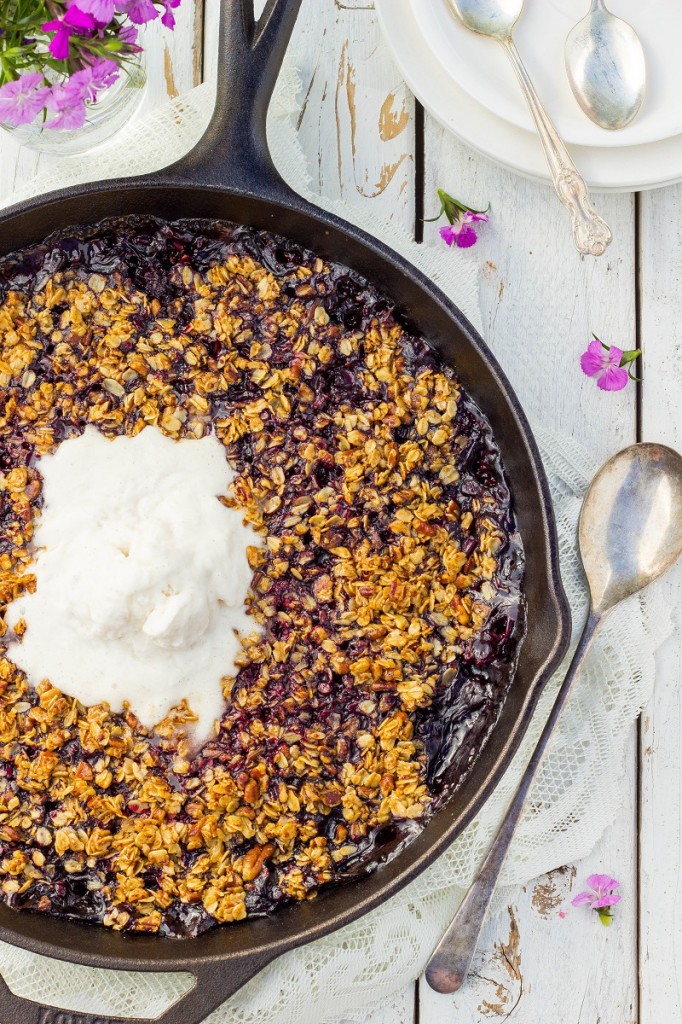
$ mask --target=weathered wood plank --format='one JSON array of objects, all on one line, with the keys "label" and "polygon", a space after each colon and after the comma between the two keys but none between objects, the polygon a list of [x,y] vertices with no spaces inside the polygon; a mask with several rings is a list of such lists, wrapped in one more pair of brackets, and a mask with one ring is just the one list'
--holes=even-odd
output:
[{"label": "weathered wood plank", "polygon": [[310,156],[314,189],[330,197],[350,196],[361,199],[388,219],[411,225],[413,218],[413,100],[386,50],[373,11],[365,5],[338,0],[321,3],[317,0],[304,0],[291,45],[294,59],[301,76],[303,96],[298,126],[299,137],[305,152]]},{"label": "weathered wood plank", "polygon": [[[664,582],[676,623],[675,633],[658,654],[655,693],[641,716],[640,933],[641,1024],[682,1021],[682,965],[677,952],[682,944],[682,875],[679,867],[682,835],[682,569],[678,566]],[[679,332],[679,307],[682,288],[682,185],[641,195],[640,269],[641,333],[643,349],[642,440],[660,441],[682,450],[682,413],[679,399],[682,392],[682,339]]]},{"label": "weathered wood plank", "polygon": [[[580,259],[573,249],[567,217],[550,188],[520,178],[478,156],[426,117],[425,214],[437,213],[436,187],[441,187],[477,209],[491,204],[490,219],[474,249],[452,251],[452,259],[475,259],[482,267],[480,295],[485,337],[507,374],[532,422],[576,438],[602,459],[635,439],[635,388],[614,396],[601,393],[580,371],[579,356],[593,331],[627,348],[635,335],[634,248],[634,205],[631,196],[596,196],[596,204],[614,230],[614,244],[602,260]],[[636,1021],[637,984],[636,941],[636,751],[634,737],[628,747],[628,772],[623,781],[625,813],[586,863],[570,868],[560,884],[556,875],[535,884],[504,914],[487,924],[471,983],[454,997],[440,997],[420,985],[421,1017],[432,1024],[461,1019],[469,1024],[506,1018],[512,1013],[525,1024],[622,1024]],[[617,924],[607,931],[589,915],[572,911],[565,921],[538,912],[539,885],[565,894],[567,878],[587,875],[592,870],[610,871],[625,884]],[[434,238],[438,225],[427,225],[426,238]]]}]

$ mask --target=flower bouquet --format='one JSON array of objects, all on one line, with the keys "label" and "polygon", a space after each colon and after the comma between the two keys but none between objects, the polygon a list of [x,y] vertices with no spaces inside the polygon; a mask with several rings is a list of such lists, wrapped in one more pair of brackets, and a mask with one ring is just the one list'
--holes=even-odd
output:
[{"label": "flower bouquet", "polygon": [[[0,0],[0,122],[9,129],[30,128],[19,137],[25,142],[51,135],[55,140],[67,133],[71,136],[98,120],[99,107],[117,108],[120,116],[105,134],[112,134],[130,113],[128,103],[121,118],[121,104],[103,104],[104,98],[120,95],[139,67],[139,60],[142,49],[138,42],[138,27],[157,19],[172,30],[175,24],[174,11],[182,0]],[[139,85],[142,80],[139,75],[133,84]],[[139,102],[139,88],[134,102]]]}]

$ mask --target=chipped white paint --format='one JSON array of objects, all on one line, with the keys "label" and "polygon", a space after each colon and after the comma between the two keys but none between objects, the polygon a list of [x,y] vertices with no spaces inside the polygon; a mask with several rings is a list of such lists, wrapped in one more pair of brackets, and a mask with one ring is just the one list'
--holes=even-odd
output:
[{"label": "chipped white paint", "polygon": [[[679,566],[665,582],[677,622],[676,635],[658,652],[656,692],[642,715],[641,731],[640,928],[641,1024],[679,1023],[682,1019],[682,887],[680,860],[682,837],[682,650],[682,570]],[[679,304],[682,291],[682,186],[675,186],[641,197],[642,341],[644,348],[642,431],[644,440],[658,440],[682,450],[682,336],[679,329]]]},{"label": "chipped white paint", "polygon": [[[455,997],[436,996],[422,981],[417,994],[421,1024],[495,1024],[509,1019],[521,1024],[682,1024],[682,967],[676,967],[675,949],[682,946],[680,839],[682,828],[682,699],[679,694],[682,654],[679,634],[661,654],[658,690],[643,720],[641,736],[640,994],[638,1003],[637,926],[637,748],[634,733],[623,779],[625,813],[588,859],[530,884],[513,905],[487,924],[469,986]],[[472,253],[453,253],[453,259],[472,258],[482,263],[481,296],[486,338],[503,365],[532,420],[573,435],[602,458],[635,439],[635,389],[605,397],[577,369],[576,352],[592,330],[628,348],[635,337],[634,199],[626,196],[596,196],[596,204],[614,230],[615,242],[604,259],[580,261],[572,249],[566,218],[550,189],[515,177],[459,144],[426,118],[426,214],[435,213],[435,188],[440,185],[475,206],[492,202],[492,221]],[[316,170],[318,187],[333,197],[355,191],[370,205],[411,228],[414,220],[414,105],[383,45],[370,0],[303,0],[303,11],[291,43],[305,88],[298,134]],[[682,187],[644,195],[641,226],[642,332],[646,350],[642,413],[644,436],[682,446],[681,371],[673,366],[682,353],[676,329],[682,280]],[[191,87],[202,67],[196,48],[196,7],[184,0],[178,31],[156,50],[150,71],[149,104]],[[567,919],[558,916],[581,880],[593,870],[608,870],[624,882],[617,923],[605,930],[590,913],[569,910]],[[17,177],[32,174],[38,159],[1,136],[0,188],[4,193]],[[362,1024],[413,1024],[415,987],[408,985],[390,1004],[368,1015]],[[211,67],[218,0],[206,0],[206,69]],[[682,573],[670,580],[670,595],[680,614]]]}]

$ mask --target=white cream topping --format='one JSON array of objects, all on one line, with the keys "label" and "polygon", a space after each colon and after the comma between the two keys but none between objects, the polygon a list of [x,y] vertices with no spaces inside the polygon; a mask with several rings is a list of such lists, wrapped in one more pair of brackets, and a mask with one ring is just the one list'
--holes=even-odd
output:
[{"label": "white cream topping", "polygon": [[27,623],[23,641],[10,643],[8,653],[34,686],[44,679],[88,706],[107,701],[114,712],[121,712],[125,701],[146,727],[152,728],[185,698],[198,719],[190,735],[195,746],[209,738],[224,709],[222,677],[236,674],[235,657],[241,646],[236,631],[251,632],[257,627],[246,613],[245,601],[252,576],[246,547],[260,543],[254,531],[243,523],[241,511],[224,507],[217,497],[228,494],[235,475],[227,463],[224,448],[213,434],[199,440],[174,441],[150,426],[133,438],[107,439],[91,426],[80,437],[63,442],[55,453],[40,459],[44,504],[36,529],[35,594],[24,594],[7,608],[10,628],[22,617]]}]

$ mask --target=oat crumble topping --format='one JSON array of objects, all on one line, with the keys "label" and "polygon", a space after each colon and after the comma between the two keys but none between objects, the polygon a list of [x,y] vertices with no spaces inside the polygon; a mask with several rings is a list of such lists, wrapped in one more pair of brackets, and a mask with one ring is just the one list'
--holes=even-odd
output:
[{"label": "oat crumble topping", "polygon": [[217,734],[193,760],[181,730],[190,713],[183,705],[151,736],[130,713],[114,716],[105,705],[85,708],[45,680],[35,692],[0,646],[0,893],[10,906],[100,923],[119,929],[183,936],[314,896],[321,886],[358,875],[379,861],[383,842],[412,832],[465,775],[497,718],[511,681],[523,629],[523,554],[498,453],[487,422],[427,345],[409,332],[388,302],[359,276],[272,235],[235,226],[147,221],[102,225],[94,233],[57,238],[0,263],[0,606],[34,587],[32,537],[41,505],[41,479],[35,459],[92,424],[107,436],[134,435],[151,423],[173,438],[199,438],[214,430],[237,477],[236,504],[265,541],[251,550],[253,615],[261,630],[246,643]]}]

